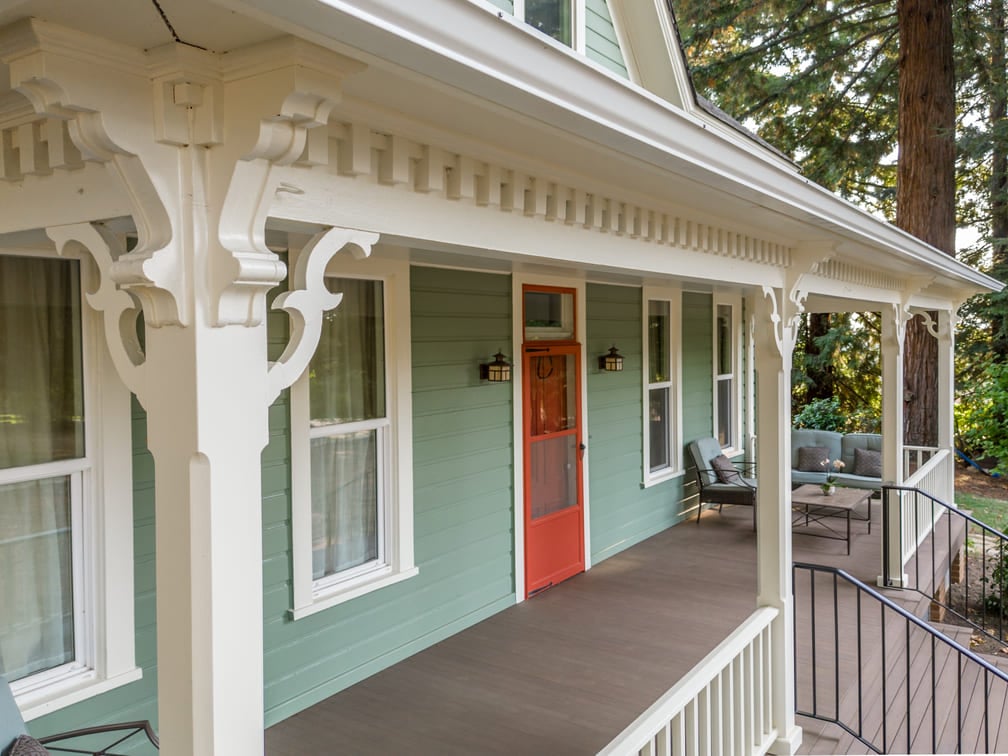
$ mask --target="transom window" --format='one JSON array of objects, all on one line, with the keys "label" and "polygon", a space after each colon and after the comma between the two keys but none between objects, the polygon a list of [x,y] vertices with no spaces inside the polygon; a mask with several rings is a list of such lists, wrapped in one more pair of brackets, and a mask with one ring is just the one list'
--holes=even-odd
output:
[{"label": "transom window", "polygon": [[585,0],[513,0],[513,12],[516,17],[539,31],[580,52],[584,52],[584,36]]},{"label": "transom window", "polygon": [[679,394],[677,390],[678,381],[680,340],[678,332],[680,319],[681,299],[678,291],[647,288],[644,292],[644,335],[645,355],[644,400],[645,415],[644,428],[644,485],[659,481],[678,472],[681,443],[679,418],[681,414]]}]

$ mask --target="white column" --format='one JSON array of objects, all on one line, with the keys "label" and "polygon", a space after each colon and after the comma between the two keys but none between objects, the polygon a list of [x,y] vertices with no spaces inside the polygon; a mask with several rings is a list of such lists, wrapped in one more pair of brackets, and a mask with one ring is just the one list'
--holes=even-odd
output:
[{"label": "white column", "polygon": [[[907,316],[902,306],[894,306],[893,311],[882,311],[881,358],[881,368],[883,463],[882,481],[899,485],[903,482],[904,466],[904,397],[903,346]],[[888,535],[888,542],[883,544],[882,561],[882,572],[877,581],[880,586],[885,586],[886,564],[887,559],[890,585],[903,586],[902,560],[900,530],[900,497],[894,493],[890,498]]]},{"label": "white column", "polygon": [[781,290],[772,290],[761,298],[752,298],[755,323],[756,415],[758,496],[757,507],[757,551],[758,605],[776,607],[780,612],[772,627],[772,654],[771,685],[773,693],[772,720],[779,736],[770,751],[777,754],[795,754],[803,736],[795,720],[793,603],[792,590],[791,493],[791,372],[795,325],[790,317],[780,317],[777,304],[784,300]]},{"label": "white column", "polygon": [[937,373],[938,389],[938,447],[949,451],[949,456],[946,462],[945,491],[937,492],[947,504],[954,504],[955,445],[954,434],[954,361],[955,341],[954,336],[956,321],[955,311],[943,310],[938,313],[937,335],[938,341],[938,369]]}]

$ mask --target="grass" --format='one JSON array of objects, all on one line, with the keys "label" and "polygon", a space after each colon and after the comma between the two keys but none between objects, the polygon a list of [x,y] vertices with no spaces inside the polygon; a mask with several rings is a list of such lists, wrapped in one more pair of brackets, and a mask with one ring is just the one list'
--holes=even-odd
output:
[{"label": "grass", "polygon": [[956,502],[960,508],[971,510],[973,517],[1003,532],[1008,531],[1008,501],[988,498],[965,493],[957,493]]}]

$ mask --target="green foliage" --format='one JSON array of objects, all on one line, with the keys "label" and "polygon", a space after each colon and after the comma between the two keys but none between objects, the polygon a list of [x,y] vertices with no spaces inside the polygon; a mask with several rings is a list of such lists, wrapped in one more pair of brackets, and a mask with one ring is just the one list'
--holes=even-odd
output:
[{"label": "green foliage", "polygon": [[804,406],[801,411],[794,415],[793,420],[794,427],[834,431],[841,431],[845,426],[846,418],[840,410],[839,400],[834,397],[826,399],[817,399]]},{"label": "green foliage", "polygon": [[975,455],[992,457],[997,460],[997,472],[1008,475],[1008,363],[991,363],[972,384],[961,387],[955,410],[960,439],[963,446]]}]

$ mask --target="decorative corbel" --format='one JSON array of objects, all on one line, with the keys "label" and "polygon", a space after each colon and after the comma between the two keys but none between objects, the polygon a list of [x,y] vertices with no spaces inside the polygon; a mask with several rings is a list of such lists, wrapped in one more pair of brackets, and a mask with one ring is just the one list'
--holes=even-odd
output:
[{"label": "decorative corbel", "polygon": [[358,260],[367,257],[380,236],[376,233],[336,227],[315,235],[299,254],[291,278],[291,290],[278,296],[273,304],[273,309],[286,311],[290,317],[291,333],[289,343],[279,360],[270,366],[268,377],[269,402],[273,401],[283,389],[293,384],[304,371],[316,349],[321,333],[323,313],[338,306],[342,299],[343,294],[330,292],[324,282],[326,268],[330,260],[343,249],[348,249]]},{"label": "decorative corbel", "polygon": [[[218,240],[231,255],[215,261],[213,269],[213,287],[216,294],[215,325],[221,326],[231,324],[259,325],[265,317],[265,293],[283,279],[286,267],[268,248],[265,241],[266,220],[277,192],[301,190],[280,181],[274,168],[295,163],[328,163],[327,144],[308,140],[313,129],[327,143],[326,128],[330,112],[339,99],[330,86],[318,85],[318,93],[296,89],[285,98],[278,115],[260,120],[258,139],[253,149],[236,163],[222,209]],[[310,89],[317,81],[317,77],[300,77],[295,83]]]},{"label": "decorative corbel", "polygon": [[111,275],[116,258],[125,252],[125,243],[104,227],[96,224],[79,223],[46,228],[46,234],[55,243],[58,254],[63,255],[70,244],[76,244],[88,252],[94,261],[99,273],[98,285],[94,291],[86,292],[86,299],[90,307],[102,315],[106,341],[115,367],[123,382],[133,394],[138,394],[142,384],[145,356],[136,334],[136,322],[140,309],[129,293],[117,287]]},{"label": "decorative corbel", "polygon": [[[122,183],[130,200],[139,241],[133,250],[116,259],[107,274],[115,282],[126,288],[135,289],[135,295],[143,306],[147,323],[153,326],[182,323],[187,311],[180,263],[164,250],[173,238],[169,215],[140,157],[114,138],[107,127],[105,115],[95,103],[101,101],[102,92],[116,90],[116,82],[107,82],[99,89],[95,88],[96,70],[107,73],[115,70],[93,62],[119,56],[140,67],[140,60],[129,58],[130,51],[107,49],[115,46],[105,41],[98,42],[37,19],[26,19],[8,27],[0,40],[0,59],[9,67],[11,88],[24,96],[38,115],[66,122],[68,136],[83,160],[101,163]],[[139,85],[142,80],[136,75],[119,73]]]},{"label": "decorative corbel", "polygon": [[774,342],[778,351],[782,357],[793,353],[797,338],[799,318],[804,310],[802,298],[794,297],[790,291],[785,296],[785,290],[763,285],[762,289],[765,300],[769,300],[770,310],[769,316]]}]

